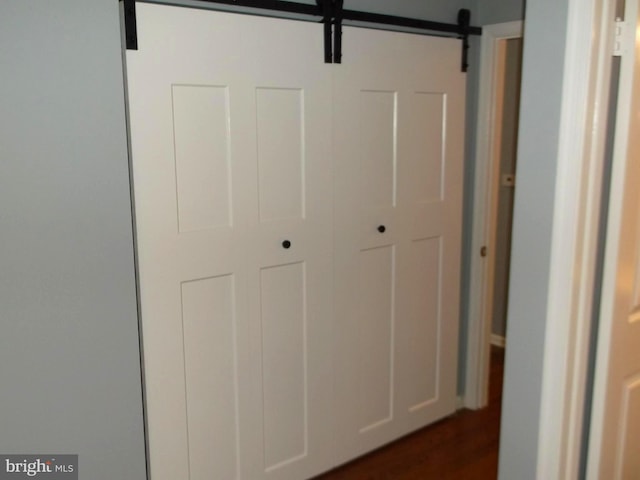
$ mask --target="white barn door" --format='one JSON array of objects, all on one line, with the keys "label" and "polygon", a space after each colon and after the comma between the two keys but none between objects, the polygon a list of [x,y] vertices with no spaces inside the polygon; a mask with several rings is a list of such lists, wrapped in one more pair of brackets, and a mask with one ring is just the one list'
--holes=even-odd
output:
[{"label": "white barn door", "polygon": [[465,76],[460,69],[461,47],[459,40],[352,28],[344,28],[344,64],[336,66],[334,80],[335,247],[335,346],[336,384],[335,411],[338,461],[345,461],[454,412],[456,399],[464,132]]},{"label": "white barn door", "polygon": [[330,128],[331,72],[323,62],[322,28],[314,24],[138,3],[139,51],[127,51],[127,61],[140,283],[151,473],[153,480],[302,479],[330,467],[331,426],[330,422],[331,376],[332,263],[331,146]]},{"label": "white barn door", "polygon": [[594,393],[589,446],[587,479],[592,480],[604,479],[619,480],[640,479],[640,188],[640,65],[640,44],[637,39],[640,31],[640,18],[637,0],[627,0],[625,17],[628,23],[623,42],[627,48],[621,60],[621,66],[612,177],[600,323],[598,339]]},{"label": "white barn door", "polygon": [[151,472],[153,480],[305,479],[454,412],[456,395],[464,102],[464,75],[460,71],[460,40],[345,28],[344,65],[324,65],[322,29],[318,24],[138,3],[138,51],[127,52],[132,158],[135,197]]}]

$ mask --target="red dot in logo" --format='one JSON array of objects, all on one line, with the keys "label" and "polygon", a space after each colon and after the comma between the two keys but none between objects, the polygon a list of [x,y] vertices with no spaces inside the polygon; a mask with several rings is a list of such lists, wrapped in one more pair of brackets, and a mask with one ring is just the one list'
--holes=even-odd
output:
[{"label": "red dot in logo", "polygon": [[44,462],[48,465],[51,465],[52,462],[49,460],[46,462]]}]

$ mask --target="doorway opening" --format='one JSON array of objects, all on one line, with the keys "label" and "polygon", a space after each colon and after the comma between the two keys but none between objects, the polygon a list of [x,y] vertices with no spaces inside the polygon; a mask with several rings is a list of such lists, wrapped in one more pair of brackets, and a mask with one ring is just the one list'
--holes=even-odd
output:
[{"label": "doorway opening", "polygon": [[511,236],[513,213],[513,204],[516,181],[518,124],[522,55],[522,38],[511,38],[498,41],[497,79],[499,88],[497,97],[494,160],[498,164],[496,220],[495,225],[494,256],[488,260],[493,263],[493,285],[491,327],[491,344],[501,347],[506,347],[506,327],[511,246]]},{"label": "doorway opening", "polygon": [[506,346],[509,272],[511,252],[511,231],[514,195],[516,186],[516,156],[522,56],[522,21],[484,26],[481,48],[481,63],[478,112],[477,147],[475,166],[473,227],[472,231],[470,285],[465,387],[463,404],[466,408],[477,409],[486,406],[489,400],[489,384],[491,345],[502,347]]}]

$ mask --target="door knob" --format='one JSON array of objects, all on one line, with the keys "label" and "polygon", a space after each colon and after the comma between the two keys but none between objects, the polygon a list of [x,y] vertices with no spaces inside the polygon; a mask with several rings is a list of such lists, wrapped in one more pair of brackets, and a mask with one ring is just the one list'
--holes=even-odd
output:
[{"label": "door knob", "polygon": [[386,231],[386,227],[384,225],[380,225],[381,226],[378,226],[377,230],[379,231],[377,232],[384,233]]},{"label": "door knob", "polygon": [[282,247],[285,249],[289,249],[291,246],[291,242],[288,240],[284,240],[282,243]]}]

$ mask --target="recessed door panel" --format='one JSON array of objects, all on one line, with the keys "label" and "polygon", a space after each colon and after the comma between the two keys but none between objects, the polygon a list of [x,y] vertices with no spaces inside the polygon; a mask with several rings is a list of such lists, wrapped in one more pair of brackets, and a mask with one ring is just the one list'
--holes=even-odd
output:
[{"label": "recessed door panel", "polygon": [[415,92],[411,100],[412,107],[416,113],[415,125],[416,131],[417,149],[412,178],[411,192],[417,202],[437,202],[442,200],[443,195],[445,164],[444,166],[445,154],[446,124],[445,120],[446,104],[446,95],[442,93],[422,92]]},{"label": "recessed door panel", "polygon": [[411,334],[406,354],[409,360],[408,371],[421,373],[407,381],[408,395],[409,404],[404,406],[412,412],[429,407],[431,403],[436,401],[438,396],[440,332],[440,319],[441,277],[440,266],[442,251],[439,238],[428,238],[412,242],[410,252],[413,268],[411,274],[411,281],[422,287],[413,291],[413,297],[410,302],[413,307],[407,320],[407,327]]},{"label": "recessed door panel", "polygon": [[362,251],[360,255],[359,328],[360,333],[358,342],[360,373],[359,371],[360,382],[358,394],[360,399],[360,431],[373,429],[391,420],[393,415],[393,394],[394,320],[395,256],[393,247],[386,246]]},{"label": "recessed door panel", "polygon": [[177,184],[178,225],[181,232],[186,232],[231,224],[231,201],[229,136],[230,132],[228,91],[227,87],[173,85],[172,90],[176,172]]},{"label": "recessed door panel", "polygon": [[396,189],[396,108],[396,93],[392,91],[374,91],[362,90],[360,94],[360,112],[358,120],[360,128],[359,146],[360,146],[359,158],[361,162],[362,188],[362,201],[369,205],[380,207],[390,207],[395,205]]},{"label": "recessed door panel", "polygon": [[188,432],[190,473],[193,478],[220,478],[237,479],[239,458],[238,443],[238,391],[236,333],[236,320],[234,308],[234,276],[226,276],[183,282],[181,286],[182,315],[184,342]]},{"label": "recessed door panel", "polygon": [[274,88],[262,88],[256,89],[257,145],[259,180],[260,215],[261,221],[292,218],[304,218],[305,214],[304,203],[305,165],[304,158],[304,92],[298,89]]},{"label": "recessed door panel", "polygon": [[261,307],[264,431],[265,470],[271,470],[307,453],[307,345],[306,310],[305,299],[306,295],[305,266],[303,262],[261,269]]}]

